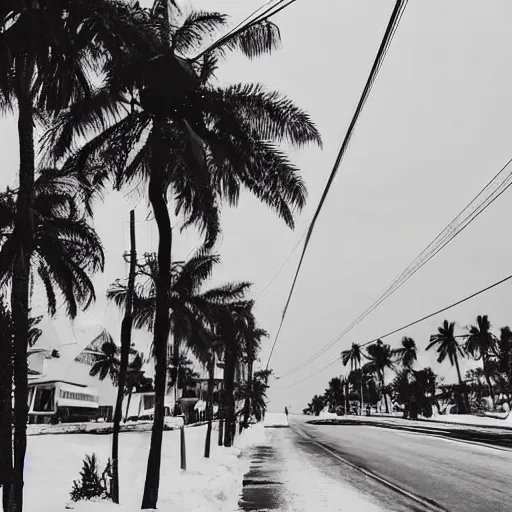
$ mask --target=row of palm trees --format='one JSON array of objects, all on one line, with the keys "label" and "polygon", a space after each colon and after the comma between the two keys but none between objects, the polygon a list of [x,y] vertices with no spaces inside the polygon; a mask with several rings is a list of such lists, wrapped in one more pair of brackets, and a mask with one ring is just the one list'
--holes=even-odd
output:
[{"label": "row of palm trees", "polygon": [[[4,359],[0,360],[0,373],[14,391],[14,412],[6,436],[13,430],[13,452],[2,475],[4,508],[10,512],[23,510],[24,471],[28,394],[27,363],[30,301],[34,282],[44,285],[50,315],[55,313],[61,302],[72,319],[95,299],[91,276],[104,268],[103,246],[91,226],[95,200],[103,198],[106,191],[135,185],[149,201],[158,230],[158,250],[152,262],[153,282],[141,291],[141,300],[153,302],[152,318],[145,325],[151,325],[155,366],[155,410],[142,505],[143,510],[156,508],[158,500],[165,394],[167,383],[167,350],[171,329],[176,344],[188,330],[180,324],[187,314],[175,308],[172,289],[175,276],[171,259],[173,235],[170,205],[186,226],[196,226],[204,237],[205,251],[212,248],[220,231],[220,207],[225,203],[236,205],[242,188],[251,192],[293,228],[295,212],[304,206],[306,191],[298,171],[278,145],[284,140],[294,147],[321,143],[320,135],[307,114],[280,94],[252,84],[238,84],[222,88],[215,85],[215,69],[229,51],[238,51],[252,58],[276,48],[280,44],[278,28],[262,19],[223,39],[223,43],[208,47],[211,37],[224,28],[228,19],[223,14],[199,12],[182,15],[171,0],[156,0],[150,10],[122,0],[2,0],[0,7],[0,106],[3,112],[18,116],[19,161],[18,188],[2,194],[0,278],[10,296],[10,312],[14,329],[12,345],[2,339]],[[250,328],[248,300],[233,300],[213,324],[213,337],[233,340],[225,350],[225,361],[235,360],[242,331]],[[126,311],[124,326],[130,326],[131,311]],[[121,363],[126,368],[126,338]]]},{"label": "row of palm trees", "polygon": [[[509,327],[501,327],[499,336],[493,333],[491,324],[487,315],[479,315],[476,320],[476,324],[465,328],[465,333],[455,334],[456,323],[445,320],[436,334],[431,335],[426,350],[435,349],[438,363],[442,363],[446,360],[456,368],[459,383],[457,391],[459,413],[471,412],[467,383],[462,378],[459,359],[467,357],[482,362],[482,372],[487,383],[487,389],[493,403],[495,403],[495,388],[498,384],[501,392],[512,397],[512,332]],[[392,370],[396,373],[412,374],[418,355],[418,351],[415,341],[409,337],[403,337],[399,348],[393,348],[379,339],[366,347],[366,352],[360,344],[353,343],[351,348],[341,352],[341,361],[344,366],[350,365],[351,371],[347,379],[336,378],[331,380],[324,396],[316,395],[305,410],[312,412],[333,403],[328,397],[336,396],[339,403],[342,397],[348,397],[348,387],[356,382],[360,405],[360,411],[362,415],[365,391],[375,396],[373,391],[378,383],[379,395],[384,398],[386,413],[389,413],[389,403],[390,387],[385,384],[386,370]],[[362,365],[363,360],[368,361]]]}]

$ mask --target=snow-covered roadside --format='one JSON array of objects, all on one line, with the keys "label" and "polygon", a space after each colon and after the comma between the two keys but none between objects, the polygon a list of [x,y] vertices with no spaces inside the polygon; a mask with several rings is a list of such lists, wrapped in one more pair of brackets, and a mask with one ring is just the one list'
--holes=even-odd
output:
[{"label": "snow-covered roadside", "polygon": [[[27,436],[44,435],[73,434],[91,433],[100,434],[111,434],[113,427],[113,423],[101,422],[84,422],[80,423],[64,423],[55,425],[47,424],[31,424],[27,426]],[[153,422],[149,420],[141,420],[139,421],[130,421],[126,423],[121,423],[121,432],[146,432],[151,431]],[[179,428],[183,425],[183,419],[180,417],[165,417],[165,430],[171,430]]]},{"label": "snow-covered roadside", "polygon": [[[180,456],[179,431],[165,431],[162,452],[162,461],[159,506],[159,511],[186,512],[235,512],[238,508],[238,501],[244,475],[249,468],[249,461],[243,450],[260,441],[263,435],[263,425],[256,425],[235,438],[235,446],[231,448],[218,447],[216,431],[212,437],[211,459],[204,459],[203,455],[206,426],[186,429],[187,471],[180,471]],[[33,436],[29,440],[26,464],[25,504],[27,510],[46,512],[61,512],[70,503],[69,496],[73,481],[78,478],[85,454],[96,453],[102,469],[109,455],[112,437],[85,434],[71,435]],[[108,501],[92,502],[79,502],[72,505],[76,512],[133,512],[140,509],[150,437],[150,432],[136,432],[120,436],[120,477],[121,505],[115,505]]]}]

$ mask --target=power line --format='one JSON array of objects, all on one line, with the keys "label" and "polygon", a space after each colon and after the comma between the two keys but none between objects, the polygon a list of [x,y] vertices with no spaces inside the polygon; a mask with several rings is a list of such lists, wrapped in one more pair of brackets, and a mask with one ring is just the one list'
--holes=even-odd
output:
[{"label": "power line", "polygon": [[244,31],[258,23],[265,21],[272,16],[280,12],[285,8],[294,3],[297,0],[278,0],[275,4],[268,7],[259,15],[252,19],[250,19],[271,2],[268,2],[257,9],[236,26],[223,36],[209,45],[209,46],[192,59],[193,62],[197,60],[209,52],[213,51],[221,45],[227,40],[238,35]]},{"label": "power line", "polygon": [[340,166],[349,144],[356,126],[357,122],[372,89],[376,78],[379,72],[407,4],[409,0],[397,0],[389,21],[382,41],[371,69],[370,73],[340,149],[316,210],[308,230],[302,253],[282,315],[281,321],[273,344],[269,356],[266,367],[268,369],[269,364],[280,334],[297,280],[304,258],[315,224],[324,204],[325,200]]},{"label": "power line", "polygon": [[[360,347],[364,347],[379,340],[388,337],[408,328],[422,322],[448,310],[461,304],[500,285],[512,279],[512,274],[472,294],[447,306],[396,329],[372,339],[359,345]],[[330,366],[334,364],[342,358],[338,357],[327,365],[318,370],[307,377],[298,381],[278,389],[276,390],[280,390],[295,386],[311,378]]]},{"label": "power line", "polygon": [[[295,373],[315,360],[328,350],[372,312],[385,300],[396,291],[458,235],[475,219],[482,213],[512,185],[512,171],[505,173],[506,168],[512,163],[511,158],[461,212],[427,246],[409,265],[400,275],[395,278],[385,291],[374,300],[366,310],[329,342],[307,360],[294,367],[282,376]],[[478,202],[483,195],[484,199]]]},{"label": "power line", "polygon": [[306,234],[306,230],[300,238],[296,244],[286,258],[281,266],[277,272],[270,280],[265,286],[256,298],[255,301],[258,301],[266,291],[273,283],[283,270],[286,265],[297,249],[300,243]]}]

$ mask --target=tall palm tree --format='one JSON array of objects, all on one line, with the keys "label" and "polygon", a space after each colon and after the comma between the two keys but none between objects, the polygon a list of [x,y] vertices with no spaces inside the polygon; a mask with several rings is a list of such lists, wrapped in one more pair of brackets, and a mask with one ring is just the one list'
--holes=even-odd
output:
[{"label": "tall palm tree", "polygon": [[[351,371],[361,368],[361,360],[362,354],[360,345],[356,343],[353,343],[351,348],[346,350],[341,353],[342,363],[345,367],[350,362],[351,367]],[[364,402],[363,395],[363,378],[361,378],[360,387],[360,415],[364,414],[363,413]]]},{"label": "tall palm tree", "polygon": [[[30,307],[30,266],[35,245],[35,226],[33,217],[34,185],[36,175],[34,128],[35,124],[56,113],[78,99],[89,95],[91,81],[87,71],[95,68],[89,64],[107,44],[112,52],[122,44],[128,45],[121,37],[117,40],[110,24],[113,12],[130,10],[119,2],[107,1],[89,2],[85,0],[67,0],[51,2],[39,0],[24,2],[5,0],[0,4],[0,111],[17,110],[19,147],[19,189],[16,199],[16,212],[13,234],[14,264],[12,273],[11,306],[14,324],[14,343],[16,348],[14,361],[15,387],[15,474],[13,507],[21,511],[23,504],[23,476],[26,447],[27,400],[28,396],[27,365],[28,314]],[[140,36],[137,43],[145,40]]]},{"label": "tall palm tree", "polygon": [[393,358],[393,353],[389,344],[384,344],[380,339],[367,347],[367,356],[370,361],[374,363],[380,382],[383,395],[385,401],[386,413],[389,413],[388,395],[385,381],[385,371],[388,369],[394,369]]},{"label": "tall palm tree", "polygon": [[491,325],[487,315],[478,315],[477,320],[477,325],[470,326],[465,345],[466,352],[472,356],[477,360],[481,359],[485,376],[493,404],[495,403],[495,399],[494,392],[490,377],[490,359],[495,351],[497,340],[496,336],[491,331]]},{"label": "tall palm tree", "polygon": [[410,370],[413,366],[417,359],[417,348],[414,339],[407,337],[403,337],[401,341],[401,347],[393,350],[393,354],[398,360],[404,368]]},{"label": "tall palm tree", "polygon": [[448,322],[446,319],[438,329],[438,333],[430,336],[430,342],[426,349],[429,350],[435,346],[438,356],[437,363],[441,363],[447,358],[452,366],[455,365],[459,382],[459,385],[464,394],[464,399],[463,408],[468,412],[470,411],[469,404],[469,400],[465,384],[462,379],[459,364],[459,356],[464,357],[464,351],[457,341],[454,333],[455,327],[455,322]]},{"label": "tall palm tree", "polygon": [[[95,174],[99,185],[113,176],[117,186],[142,178],[148,181],[147,193],[159,231],[157,303],[154,333],[154,346],[157,353],[155,375],[155,423],[152,435],[143,503],[143,508],[155,508],[157,502],[163,422],[169,301],[168,286],[171,268],[172,229],[166,198],[170,189],[174,197],[176,213],[184,214],[186,223],[196,223],[205,233],[207,245],[212,245],[219,230],[218,203],[226,198],[231,204],[237,203],[241,186],[245,187],[276,211],[289,225],[293,227],[293,210],[303,207],[305,196],[304,184],[297,174],[297,170],[275,144],[285,139],[295,146],[320,142],[320,136],[308,116],[286,98],[257,86],[234,85],[225,89],[214,87],[211,82],[219,57],[228,49],[239,49],[251,57],[269,50],[278,42],[278,31],[255,25],[221,45],[197,60],[186,58],[204,45],[205,38],[224,25],[227,18],[216,13],[193,13],[177,23],[164,19],[162,37],[151,55],[141,58],[128,50],[123,57],[109,60],[105,69],[106,82],[89,101],[83,102],[59,119],[52,137],[55,156],[66,155],[71,136],[91,127],[108,128],[84,146],[66,165]],[[134,111],[122,117],[118,105],[126,101],[133,96]],[[111,165],[96,166],[99,161],[108,161]],[[158,8],[154,15],[158,20]]]}]

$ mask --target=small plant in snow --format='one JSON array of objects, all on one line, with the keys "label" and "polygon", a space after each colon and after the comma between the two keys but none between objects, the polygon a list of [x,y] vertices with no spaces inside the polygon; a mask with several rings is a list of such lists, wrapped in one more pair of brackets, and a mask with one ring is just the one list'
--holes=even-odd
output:
[{"label": "small plant in snow", "polygon": [[101,475],[99,473],[99,469],[96,456],[94,453],[91,455],[86,455],[84,459],[79,481],[75,480],[70,494],[72,501],[76,502],[82,500],[89,500],[94,498],[107,499],[111,498],[110,488],[111,468],[110,459]]}]

